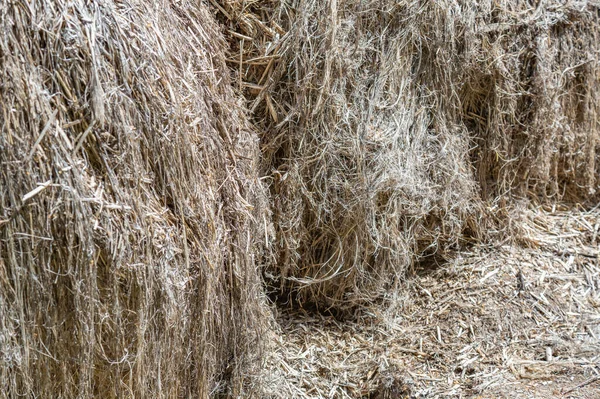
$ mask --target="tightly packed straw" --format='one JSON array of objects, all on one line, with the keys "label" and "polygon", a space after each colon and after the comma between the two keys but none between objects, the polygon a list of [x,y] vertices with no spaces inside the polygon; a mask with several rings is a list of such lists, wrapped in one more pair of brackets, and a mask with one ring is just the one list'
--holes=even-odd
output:
[{"label": "tightly packed straw", "polygon": [[[321,0],[210,0],[214,16],[202,2],[190,1],[0,1],[0,313],[0,392],[41,397],[206,397],[220,394],[241,395],[261,348],[260,339],[268,319],[262,304],[258,267],[262,266],[269,288],[307,304],[346,310],[393,290],[409,268],[488,233],[489,220],[507,212],[514,197],[590,201],[598,198],[600,163],[600,4],[596,1],[515,1]],[[271,201],[269,206],[259,175],[269,182]],[[271,225],[275,226],[275,244],[268,246]],[[245,106],[252,112],[252,126],[246,117]]]},{"label": "tightly packed straw", "polygon": [[568,193],[583,199],[596,191],[598,169],[599,11],[597,2],[461,1],[335,0],[239,1],[213,1],[223,22],[228,24],[230,51],[229,61],[261,133],[266,172],[270,175],[279,262],[267,273],[281,292],[298,292],[299,301],[344,308],[375,297],[392,286],[414,262],[460,244],[462,237],[485,236],[484,208],[503,215],[509,197],[534,194],[544,197]]},{"label": "tightly packed straw", "polygon": [[223,52],[225,44],[213,18],[203,4],[189,1],[33,1],[1,2],[0,20],[0,391],[9,395],[53,398],[96,397],[206,397],[220,393],[239,394],[259,349],[265,321],[257,266],[265,255],[265,195],[257,175],[258,143],[232,90]]},{"label": "tightly packed straw", "polygon": [[473,157],[484,199],[503,197],[507,194],[579,201],[598,198],[599,181],[600,127],[600,3],[593,1],[564,2],[560,1],[521,1],[500,3],[480,1],[463,24],[470,29],[464,40],[467,64],[461,66],[463,73],[459,74],[462,120],[471,132],[474,150]]}]

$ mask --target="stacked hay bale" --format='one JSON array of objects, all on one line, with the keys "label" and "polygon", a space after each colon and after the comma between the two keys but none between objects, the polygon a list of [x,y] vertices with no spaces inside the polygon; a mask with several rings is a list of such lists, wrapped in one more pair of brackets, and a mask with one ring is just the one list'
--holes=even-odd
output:
[{"label": "stacked hay bale", "polygon": [[1,2],[0,28],[0,390],[10,396],[61,397],[206,397],[221,393],[239,394],[256,355],[265,323],[257,267],[264,254],[265,196],[257,175],[258,145],[237,98],[233,95],[223,52],[224,42],[212,17],[201,3],[186,1],[37,1]]},{"label": "stacked hay bale", "polygon": [[[450,9],[445,4],[386,1],[299,1],[282,3],[273,12],[275,20],[262,23],[274,31],[271,39],[257,45],[257,52],[275,61],[258,67],[251,60],[244,64],[244,79],[251,81],[246,94],[253,95],[251,106],[263,133],[263,153],[272,177],[273,208],[280,262],[270,273],[278,280],[280,291],[299,290],[299,300],[321,306],[345,308],[373,299],[393,287],[416,258],[456,245],[475,207],[476,188],[469,162],[469,138],[467,129],[447,116],[456,113],[457,94],[452,90],[453,68],[462,59],[451,41],[457,28]],[[248,9],[239,4],[239,29],[258,24],[261,19],[248,17]],[[258,26],[232,38],[261,32]],[[232,56],[245,48],[242,41],[232,51]],[[287,32],[277,41],[277,30]]]},{"label": "stacked hay bale", "polygon": [[464,237],[486,237],[490,220],[506,214],[512,196],[562,194],[565,189],[587,196],[597,187],[599,62],[599,12],[597,3],[515,2],[446,0],[433,2],[333,0],[321,1],[221,1],[217,11],[230,30],[230,61],[262,135],[266,172],[270,175],[278,259],[267,275],[280,292],[295,292],[299,301],[343,309],[376,297],[392,288],[408,267],[426,256],[456,247]]},{"label": "stacked hay bale", "polygon": [[507,2],[502,3],[479,1],[463,24],[470,28],[465,41],[468,63],[462,66],[464,73],[460,78],[461,116],[473,139],[473,159],[484,199],[504,198],[508,195],[546,199],[586,202],[597,198],[600,146],[600,3],[591,1],[569,2],[552,1],[532,3],[527,1]]}]

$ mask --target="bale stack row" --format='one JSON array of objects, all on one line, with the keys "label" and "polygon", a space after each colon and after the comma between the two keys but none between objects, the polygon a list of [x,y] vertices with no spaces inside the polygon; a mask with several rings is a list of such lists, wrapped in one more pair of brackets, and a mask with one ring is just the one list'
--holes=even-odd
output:
[{"label": "bale stack row", "polygon": [[600,9],[597,2],[466,1],[448,0],[434,2],[333,0],[253,1],[222,1],[216,11],[227,28],[231,47],[229,63],[260,133],[266,174],[270,177],[277,257],[267,276],[279,292],[322,307],[349,308],[392,289],[408,268],[473,239],[481,239],[504,228],[515,198],[594,200],[598,188],[600,61]]},{"label": "bale stack row", "polygon": [[600,166],[600,5],[596,2],[456,0],[425,2],[410,0],[210,0],[210,8],[198,1],[0,1],[0,390],[15,395],[50,397],[198,397],[248,395],[269,316],[262,301],[261,272],[266,290],[320,309],[348,310],[395,291],[407,270],[503,228],[515,199],[597,201]]},{"label": "bale stack row", "polygon": [[590,203],[598,198],[600,167],[598,163],[600,150],[600,4],[594,1],[568,2],[554,1],[480,2],[471,9],[471,14],[463,24],[470,28],[465,40],[466,64],[459,67],[465,72],[460,77],[460,87],[461,120],[471,133],[473,162],[484,199],[489,200],[510,195],[548,200]]}]

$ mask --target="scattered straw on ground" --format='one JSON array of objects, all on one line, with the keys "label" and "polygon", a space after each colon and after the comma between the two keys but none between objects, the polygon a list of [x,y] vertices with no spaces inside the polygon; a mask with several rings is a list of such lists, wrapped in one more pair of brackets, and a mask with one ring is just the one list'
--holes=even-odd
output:
[{"label": "scattered straw on ground", "polygon": [[443,398],[449,397],[508,398],[597,398],[600,394],[600,225],[600,211],[575,212],[532,209],[527,212],[525,222],[529,232],[527,239],[538,247],[528,248],[505,244],[475,248],[461,253],[446,264],[420,269],[406,283],[405,290],[390,300],[391,306],[374,305],[354,319],[345,321],[329,316],[309,314],[300,310],[282,311],[277,315],[282,330],[273,340],[273,353],[269,359],[265,384],[270,388],[270,397],[325,398]]}]

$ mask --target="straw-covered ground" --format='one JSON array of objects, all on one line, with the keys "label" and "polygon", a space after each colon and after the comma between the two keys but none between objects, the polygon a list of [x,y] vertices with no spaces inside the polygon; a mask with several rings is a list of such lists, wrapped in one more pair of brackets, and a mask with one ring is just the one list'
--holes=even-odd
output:
[{"label": "straw-covered ground", "polygon": [[519,398],[528,399],[565,398],[592,399],[600,397],[600,210],[571,211],[531,208],[526,214],[522,239],[529,247],[507,242],[471,248],[440,264],[423,267],[408,278],[401,291],[391,299],[392,307],[374,304],[347,320],[301,311],[280,309],[276,315],[281,329],[272,338],[272,348],[262,382],[267,388],[267,397],[280,398]]}]

